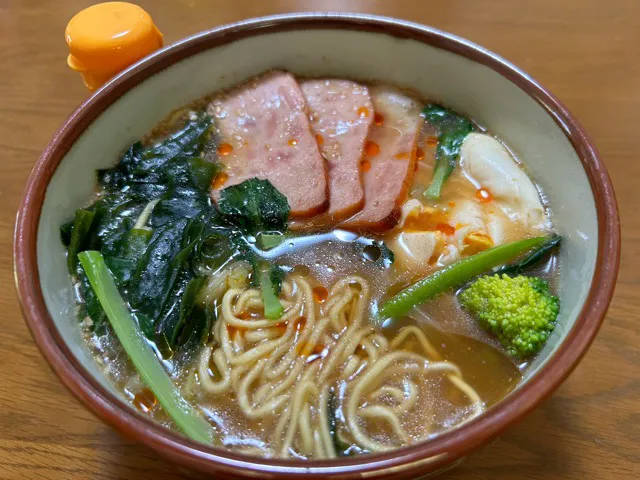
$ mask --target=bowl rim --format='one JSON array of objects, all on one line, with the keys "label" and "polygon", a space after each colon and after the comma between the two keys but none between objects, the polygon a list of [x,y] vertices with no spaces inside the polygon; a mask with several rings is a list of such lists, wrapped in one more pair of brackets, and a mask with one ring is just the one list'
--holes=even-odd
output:
[{"label": "bowl rim", "polygon": [[[99,417],[128,436],[162,453],[175,462],[204,472],[237,478],[274,477],[287,479],[303,473],[314,478],[328,477],[346,479],[368,477],[406,476],[437,470],[465,456],[494,438],[529,412],[554,391],[576,366],[593,340],[603,320],[612,297],[619,267],[620,253],[620,223],[614,191],[607,171],[594,146],[579,123],[559,100],[524,72],[492,52],[464,39],[421,24],[378,15],[330,13],[295,13],[255,18],[214,28],[183,39],[154,53],[128,68],[97,91],[77,108],[54,135],[32,170],[18,211],[14,237],[14,269],[16,286],[24,317],[37,345],[55,372],[74,395]],[[60,162],[77,139],[98,116],[125,93],[152,75],[197,53],[253,36],[277,32],[310,29],[346,29],[370,32],[415,40],[462,56],[489,67],[516,85],[531,97],[552,117],[571,143],[580,159],[589,181],[596,206],[598,226],[598,249],[595,270],[588,296],[574,324],[551,357],[517,392],[504,399],[481,416],[441,435],[437,439],[387,452],[340,459],[303,461],[266,459],[242,455],[197,443],[142,416],[98,383],[75,358],[60,336],[44,302],[38,272],[36,247],[39,219],[48,184]]]}]

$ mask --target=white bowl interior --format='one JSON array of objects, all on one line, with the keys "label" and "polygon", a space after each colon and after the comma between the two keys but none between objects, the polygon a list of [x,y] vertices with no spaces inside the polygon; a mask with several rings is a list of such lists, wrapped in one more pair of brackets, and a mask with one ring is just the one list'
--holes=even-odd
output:
[{"label": "white bowl interior", "polygon": [[526,165],[533,178],[540,184],[551,205],[557,230],[565,239],[561,253],[561,310],[558,326],[544,350],[527,373],[525,380],[534,374],[545,362],[574,323],[590,287],[595,267],[598,233],[595,205],[590,185],[576,153],[565,135],[548,113],[522,90],[491,69],[461,56],[412,40],[399,39],[383,34],[341,30],[301,30],[289,32],[272,33],[245,39],[195,55],[158,73],[124,95],[102,113],[80,137],[63,159],[47,189],[38,229],[37,258],[41,284],[47,307],[62,337],[82,365],[108,389],[116,392],[100,371],[81,340],[59,227],[73,216],[75,210],[87,204],[94,190],[95,170],[113,165],[128,146],[141,137],[172,110],[216,90],[229,87],[238,82],[269,69],[280,68],[302,75],[341,76],[365,80],[372,79],[410,88],[429,98],[442,102],[475,119],[503,139]]}]

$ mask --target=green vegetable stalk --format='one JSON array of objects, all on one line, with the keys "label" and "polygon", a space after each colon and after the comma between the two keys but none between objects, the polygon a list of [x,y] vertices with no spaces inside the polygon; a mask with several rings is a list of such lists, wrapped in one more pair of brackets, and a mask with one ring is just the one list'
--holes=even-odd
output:
[{"label": "green vegetable stalk", "polygon": [[264,307],[264,313],[266,318],[276,320],[280,318],[284,312],[284,308],[280,302],[277,294],[280,292],[282,279],[284,275],[284,271],[276,265],[270,265],[265,262],[258,262],[254,267],[254,274],[256,277],[254,283],[261,288]]},{"label": "green vegetable stalk", "polygon": [[446,290],[463,284],[475,277],[495,267],[503,264],[517,256],[540,246],[547,241],[547,237],[538,237],[522,240],[498,246],[459,261],[420,280],[397,294],[385,302],[380,309],[378,318],[386,318],[405,315],[416,306],[421,304],[438,294]]},{"label": "green vegetable stalk", "polygon": [[206,421],[181,395],[178,389],[164,369],[137,325],[122,298],[100,252],[94,251],[84,251],[78,255],[82,267],[109,320],[114,331],[143,381],[155,395],[162,406],[186,436],[204,443],[212,443],[212,428]]},{"label": "green vegetable stalk", "polygon": [[440,105],[434,104],[429,104],[423,109],[423,114],[426,120],[436,128],[438,133],[438,143],[436,149],[436,163],[433,177],[431,185],[423,194],[430,200],[436,200],[440,198],[442,186],[454,170],[458,161],[462,144],[467,135],[473,130],[473,124],[467,119]]},{"label": "green vegetable stalk", "polygon": [[257,238],[257,243],[259,247],[263,250],[269,250],[276,247],[284,242],[286,238],[285,234],[277,233],[260,233]]}]

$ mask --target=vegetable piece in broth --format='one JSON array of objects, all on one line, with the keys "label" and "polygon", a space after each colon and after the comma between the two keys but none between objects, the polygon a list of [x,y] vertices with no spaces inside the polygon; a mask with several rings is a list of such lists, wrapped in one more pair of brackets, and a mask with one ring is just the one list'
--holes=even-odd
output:
[{"label": "vegetable piece in broth", "polygon": [[276,265],[270,265],[265,262],[259,262],[254,265],[254,285],[258,286],[261,290],[263,299],[265,317],[269,319],[275,320],[281,317],[284,312],[284,309],[278,298],[285,273],[283,269]]},{"label": "vegetable piece in broth", "polygon": [[422,279],[395,295],[384,303],[379,312],[378,318],[396,317],[406,314],[414,308],[436,295],[451,288],[458,286],[487,271],[506,262],[523,253],[538,247],[546,241],[546,237],[537,237],[535,238],[522,240],[498,246],[458,261]]},{"label": "vegetable piece in broth", "polygon": [[128,187],[137,187],[138,193],[146,192],[148,196],[158,196],[148,191],[153,189],[145,188],[146,184],[150,185],[166,183],[161,180],[169,161],[180,158],[187,158],[197,156],[201,153],[208,138],[212,120],[208,115],[201,112],[196,114],[188,121],[184,127],[163,141],[145,149],[140,142],[134,143],[125,154],[116,167],[98,171],[98,179],[101,185],[110,190],[116,190]]},{"label": "vegetable piece in broth", "polygon": [[494,273],[499,275],[506,274],[518,274],[523,272],[524,270],[540,261],[545,255],[561,244],[562,237],[558,235],[554,235],[548,239],[545,243],[520,260],[509,265],[504,266]]},{"label": "vegetable piece in broth", "polygon": [[252,178],[239,184],[225,188],[221,193],[218,203],[218,207],[224,218],[241,229],[244,233],[255,236],[259,233],[274,232],[286,232],[289,213],[289,205],[286,197],[281,193],[267,180]]},{"label": "vegetable piece in broth", "polygon": [[138,329],[135,321],[119,293],[116,284],[107,267],[101,254],[96,251],[84,251],[79,256],[80,262],[117,336],[143,381],[153,392],[162,406],[184,434],[197,441],[212,444],[212,428],[196,410],[183,397]]},{"label": "vegetable piece in broth", "polygon": [[465,138],[473,129],[473,125],[469,120],[446,108],[440,105],[434,104],[429,104],[423,109],[423,114],[426,120],[435,127],[438,132],[438,143],[436,149],[436,162],[432,182],[424,194],[429,200],[436,200],[440,197],[442,186],[456,167],[460,154],[460,149]]},{"label": "vegetable piece in broth", "polygon": [[[217,170],[216,165],[197,157],[209,137],[211,120],[206,114],[195,114],[177,133],[146,149],[138,142],[130,147],[116,167],[98,172],[98,178],[103,190],[97,201],[89,207],[79,210],[73,223],[64,225],[60,232],[69,245],[68,264],[73,267],[77,253],[83,250],[96,249],[100,251],[113,274],[120,290],[135,309],[142,329],[153,340],[162,340],[172,349],[178,348],[177,340],[201,336],[198,328],[207,328],[200,323],[186,322],[186,313],[193,310],[193,289],[199,282],[192,282],[196,276],[193,252],[197,250],[199,260],[203,248],[195,248],[206,240],[211,248],[210,233],[219,227],[221,220],[209,197],[210,184]],[[88,283],[79,272],[80,290],[87,307],[80,315],[89,314],[95,326],[103,324],[104,315],[94,300],[94,295]],[[228,253],[235,252],[228,238],[222,237],[215,242],[217,251]]]},{"label": "vegetable piece in broth", "polygon": [[[253,237],[260,237],[262,233],[276,232],[285,233],[290,210],[287,198],[283,195],[267,180],[253,178],[222,190],[218,204],[218,208],[226,220],[240,229],[243,234]],[[244,258],[252,264],[254,273],[253,284],[261,288],[265,311],[265,316],[270,319],[277,319],[283,314],[284,310],[278,298],[284,273],[280,266],[260,260],[257,252],[249,246],[245,239],[241,239],[239,244]]]},{"label": "vegetable piece in broth", "polygon": [[70,273],[74,274],[77,268],[78,262],[77,254],[88,247],[92,223],[94,219],[95,212],[82,209],[78,209],[76,212],[71,232],[70,232],[68,248],[67,259],[68,268]]},{"label": "vegetable piece in broth", "polygon": [[530,277],[522,275],[511,277],[505,274],[499,275],[485,275],[477,279],[461,292],[459,296],[461,304],[476,316],[482,326],[497,337],[510,355],[517,358],[524,358],[532,356],[542,349],[547,339],[555,327],[555,323],[560,307],[559,299],[551,293],[548,282],[538,277]]}]

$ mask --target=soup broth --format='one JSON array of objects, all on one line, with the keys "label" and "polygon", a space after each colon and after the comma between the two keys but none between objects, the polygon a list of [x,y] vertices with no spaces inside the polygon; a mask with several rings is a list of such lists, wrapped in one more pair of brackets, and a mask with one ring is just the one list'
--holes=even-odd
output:
[{"label": "soup broth", "polygon": [[[428,102],[391,87],[334,80],[315,83],[313,100],[306,80],[277,73],[255,79],[229,92],[218,93],[173,113],[145,139],[146,148],[164,140],[163,147],[143,151],[149,170],[131,170],[118,181],[114,172],[99,175],[103,183],[97,201],[143,189],[149,201],[138,207],[125,203],[134,213],[116,227],[147,234],[147,250],[166,240],[164,262],[172,265],[189,254],[189,265],[168,273],[163,265],[144,277],[157,252],[145,253],[131,271],[122,268],[123,254],[97,233],[102,253],[119,251],[109,265],[136,321],[181,394],[211,426],[213,444],[237,451],[267,457],[315,459],[382,451],[428,440],[479,415],[510,393],[518,384],[532,357],[515,357],[500,338],[460,304],[457,288],[467,288],[469,280],[416,305],[406,316],[381,317],[382,306],[396,294],[419,280],[496,246],[552,232],[549,212],[536,186],[524,175],[523,167],[504,146],[476,124],[457,146],[459,163],[447,177],[437,199],[425,197],[442,157],[443,128],[420,117],[418,130],[402,115],[416,115]],[[79,312],[87,342],[104,371],[133,406],[168,427],[180,429],[141,379],[106,318],[92,315],[90,286],[77,271]],[[133,279],[142,282],[154,275],[166,275],[172,283],[156,319],[151,317]],[[210,182],[211,197],[196,197],[193,156],[218,167]],[[204,222],[197,235],[209,237],[197,244],[191,231],[173,246],[163,235],[186,218]],[[555,287],[559,263],[554,252],[525,272]],[[302,165],[329,163],[323,178],[287,177]],[[192,146],[198,114],[204,108],[212,121],[195,151]],[[289,225],[273,229],[271,207],[285,198]],[[348,152],[358,152],[356,179],[335,171]],[[253,230],[233,218],[249,204],[255,217],[263,215],[261,227]],[[230,190],[256,186],[232,212]],[[329,206],[338,201],[358,207],[344,219]],[[513,162],[504,178],[494,178],[507,161]],[[169,169],[168,180],[158,173],[173,162],[182,166]],[[491,170],[491,151],[504,163]],[[120,165],[137,156],[136,150],[130,150]],[[490,142],[485,152],[470,143]],[[215,245],[230,241],[232,250],[222,250]],[[282,308],[274,317],[268,312],[272,304]],[[337,199],[346,188],[355,189],[348,197]],[[271,182],[268,186],[251,182],[253,177]],[[154,155],[170,158],[154,164]],[[109,203],[108,213],[122,208]],[[146,193],[156,187],[160,195]],[[272,287],[276,298],[266,296]]]}]

